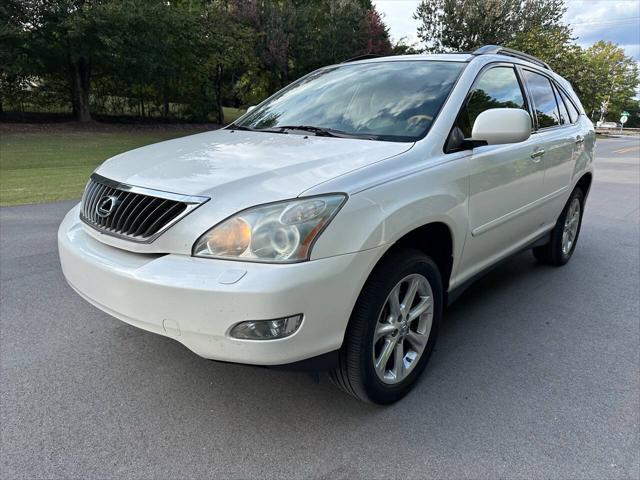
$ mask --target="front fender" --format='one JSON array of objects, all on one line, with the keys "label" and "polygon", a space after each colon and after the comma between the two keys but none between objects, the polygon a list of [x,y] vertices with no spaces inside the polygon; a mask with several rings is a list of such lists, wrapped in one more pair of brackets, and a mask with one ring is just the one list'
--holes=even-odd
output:
[{"label": "front fender", "polygon": [[411,231],[430,223],[441,222],[448,226],[453,237],[454,272],[462,252],[468,229],[468,156],[451,155],[444,158],[439,162],[429,163],[427,167],[405,176],[388,181],[351,195],[347,203],[318,240],[312,252],[312,259],[361,251],[385,245],[390,246]]}]

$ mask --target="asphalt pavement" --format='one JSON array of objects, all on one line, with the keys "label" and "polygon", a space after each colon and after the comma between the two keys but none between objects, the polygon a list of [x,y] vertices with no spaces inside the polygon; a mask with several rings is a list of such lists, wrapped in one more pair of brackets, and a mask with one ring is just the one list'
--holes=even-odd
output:
[{"label": "asphalt pavement", "polygon": [[123,324],[87,304],[66,285],[57,260],[56,231],[62,216],[75,202],[0,208],[0,478],[408,478],[640,478],[640,256],[640,139],[598,139],[595,177],[577,249],[569,265],[559,269],[537,264],[529,252],[518,255],[476,283],[447,311],[436,350],[420,383],[405,400],[386,408],[362,404],[338,392],[325,377],[318,384],[310,375],[212,362],[198,357],[176,342]]}]

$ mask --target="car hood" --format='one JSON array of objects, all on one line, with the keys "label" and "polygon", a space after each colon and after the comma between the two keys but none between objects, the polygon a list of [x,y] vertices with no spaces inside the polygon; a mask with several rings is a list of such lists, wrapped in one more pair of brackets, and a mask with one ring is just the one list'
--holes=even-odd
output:
[{"label": "car hood", "polygon": [[221,193],[236,193],[240,190],[252,196],[269,201],[298,196],[306,190],[321,183],[367,165],[399,154],[411,148],[412,144],[353,139],[231,130],[225,129],[193,135],[142,147],[113,157],[100,166],[95,173],[126,184],[190,195],[216,196]]}]

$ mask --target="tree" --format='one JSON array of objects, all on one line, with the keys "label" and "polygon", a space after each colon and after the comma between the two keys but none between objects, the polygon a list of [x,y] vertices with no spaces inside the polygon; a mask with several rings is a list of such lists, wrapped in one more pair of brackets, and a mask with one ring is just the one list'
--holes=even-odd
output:
[{"label": "tree", "polygon": [[389,29],[384,23],[380,14],[373,8],[367,10],[362,21],[361,29],[362,43],[367,46],[363,53],[368,54],[385,55],[391,55],[393,51],[389,36]]},{"label": "tree", "polygon": [[191,9],[188,3],[171,3],[153,0],[107,2],[94,9],[94,20],[104,50],[100,58],[104,75],[94,79],[94,86],[99,85],[103,96],[122,96],[130,98],[143,118],[149,115],[152,107],[161,111],[164,117],[168,117],[170,102],[189,95],[183,95],[186,86],[195,79],[193,71],[200,54],[193,39],[201,37],[198,32],[200,9]]},{"label": "tree", "polygon": [[[229,4],[222,1],[214,1],[205,6],[199,17],[199,24],[195,42],[197,46],[197,56],[195,72],[198,78],[194,79],[193,85],[204,94],[205,106],[210,106],[201,113],[205,118],[207,111],[212,112],[216,123],[224,123],[223,106],[224,98],[232,92],[234,80],[246,67],[252,65],[253,49],[256,40],[253,31],[249,25],[242,23],[243,17],[234,16],[233,3]],[[212,105],[206,100],[207,93],[213,101]],[[208,85],[212,87],[209,92]]]},{"label": "tree", "polygon": [[248,24],[255,32],[254,52],[262,68],[267,71],[268,89],[274,91],[289,83],[291,72],[291,44],[295,35],[295,27],[300,11],[291,0],[269,1],[263,1],[250,0],[249,4],[254,3],[255,7],[246,12],[243,20],[248,20]]},{"label": "tree", "polygon": [[633,58],[626,55],[623,49],[609,42],[600,41],[585,50],[574,43],[569,28],[565,26],[558,26],[546,30],[536,29],[520,33],[508,46],[512,47],[537,57],[548,63],[554,71],[568,80],[581,100],[587,114],[594,120],[598,120],[603,102],[607,105],[607,110],[615,121],[634,95],[639,83],[637,65]]},{"label": "tree", "polygon": [[137,115],[141,118],[178,115],[189,120],[212,120],[223,123],[222,105],[237,106],[255,104],[279,88],[317,68],[367,53],[392,54],[387,28],[370,0],[5,0],[0,5],[0,78],[2,100],[14,106],[24,98],[42,108],[45,99],[52,98],[60,105],[69,105],[78,121],[89,121],[93,115]]},{"label": "tree", "polygon": [[20,25],[20,18],[24,15],[23,5],[19,2],[15,0],[8,0],[0,5],[0,113],[3,113],[4,97],[15,96],[19,96],[20,92],[24,87],[23,83],[24,79],[23,71],[24,59],[22,52],[23,37]]},{"label": "tree", "polygon": [[535,56],[548,63],[554,71],[569,80],[582,102],[586,112],[596,121],[603,102],[612,116],[617,116],[633,96],[638,85],[638,68],[632,58],[625,55],[624,50],[609,42],[598,42],[586,50],[575,44],[570,27],[560,22],[565,11],[564,0],[422,0],[414,16],[420,23],[418,34],[428,51],[471,51],[485,44],[505,45]]},{"label": "tree", "polygon": [[236,17],[255,32],[255,61],[236,83],[238,93],[245,101],[252,103],[311,71],[326,65],[340,62],[350,58],[369,53],[384,55],[393,53],[388,30],[381,17],[369,0],[315,0],[231,0],[232,9]]},{"label": "tree", "polygon": [[582,53],[582,49],[577,45],[573,41],[570,28],[564,25],[558,25],[547,28],[536,27],[520,32],[511,40],[504,45],[506,46],[540,58],[550,65],[552,69],[563,76],[574,77],[576,68],[579,68],[579,58]]},{"label": "tree", "polygon": [[623,124],[625,128],[640,128],[640,100],[633,98],[626,101],[622,110],[630,114],[627,123]]},{"label": "tree", "polygon": [[63,78],[67,80],[73,112],[78,121],[87,121],[91,119],[89,100],[92,74],[94,70],[96,57],[104,50],[95,27],[93,11],[96,4],[79,0],[50,0],[46,1],[28,0],[24,2],[25,10],[28,14],[23,20],[22,29],[28,37],[28,53],[36,60],[30,64],[30,71],[42,80]]},{"label": "tree", "polygon": [[471,51],[483,45],[490,44],[507,45],[519,34],[534,29],[544,30],[559,25],[565,11],[564,0],[422,0],[413,16],[419,21],[418,34],[428,52]]},{"label": "tree", "polygon": [[422,52],[417,46],[417,44],[409,44],[407,37],[401,37],[392,47],[392,55],[403,55],[418,54]]},{"label": "tree", "polygon": [[387,28],[382,19],[369,0],[314,1],[298,0],[296,4],[296,13],[291,44],[291,60],[294,76],[298,77],[322,66],[341,62],[354,57],[370,53],[383,55],[392,54],[392,48]]},{"label": "tree", "polygon": [[574,88],[580,97],[586,112],[594,120],[598,120],[598,115],[604,102],[610,118],[617,120],[626,105],[634,96],[640,82],[638,75],[638,66],[632,57],[626,56],[624,50],[611,42],[599,41],[585,50],[581,58],[581,66],[578,76],[573,80]]}]

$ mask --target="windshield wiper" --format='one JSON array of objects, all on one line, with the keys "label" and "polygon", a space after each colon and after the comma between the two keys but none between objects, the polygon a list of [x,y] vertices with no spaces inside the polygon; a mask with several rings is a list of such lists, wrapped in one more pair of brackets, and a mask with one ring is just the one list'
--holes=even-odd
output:
[{"label": "windshield wiper", "polygon": [[256,131],[257,130],[253,128],[240,125],[236,125],[233,124],[229,125],[229,129],[234,130],[252,131]]},{"label": "windshield wiper", "polygon": [[375,135],[350,133],[338,130],[328,128],[305,125],[277,126],[270,128],[256,128],[240,125],[231,124],[228,128],[232,130],[239,130],[257,132],[262,132],[286,134],[291,130],[296,130],[309,132],[319,136],[342,138],[352,138],[374,140],[378,140],[381,138]]},{"label": "windshield wiper", "polygon": [[237,130],[257,132],[263,132],[276,133],[285,134],[289,132],[277,129],[272,129],[268,128],[264,129],[256,128],[240,125],[231,124],[228,128],[231,130]]},{"label": "windshield wiper", "polygon": [[294,130],[307,131],[313,133],[317,136],[335,137],[342,138],[359,138],[372,140],[376,140],[379,138],[375,135],[350,133],[338,130],[328,128],[305,125],[296,125],[294,126],[277,126],[273,128],[278,128],[284,131],[289,130]]}]

